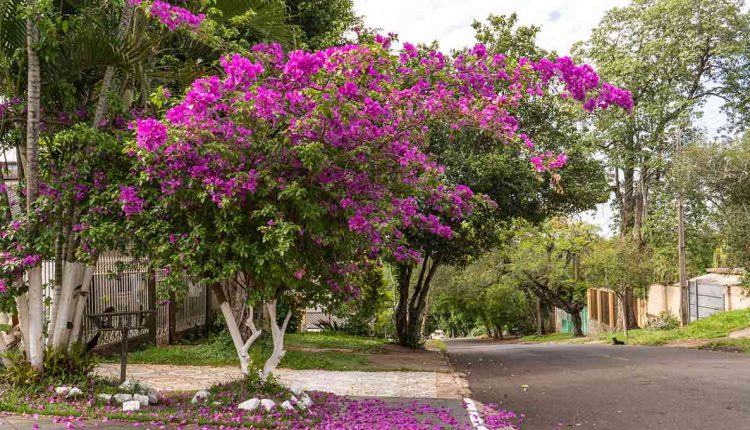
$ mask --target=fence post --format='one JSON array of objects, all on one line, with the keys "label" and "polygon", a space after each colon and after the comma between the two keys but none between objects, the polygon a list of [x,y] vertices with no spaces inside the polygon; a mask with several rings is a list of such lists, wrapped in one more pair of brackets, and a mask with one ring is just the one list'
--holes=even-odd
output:
[{"label": "fence post", "polygon": [[167,305],[168,327],[168,344],[171,345],[176,343],[176,297],[174,291],[170,291]]},{"label": "fence post", "polygon": [[204,331],[204,336],[209,337],[212,324],[213,315],[212,308],[212,293],[211,289],[208,284],[204,284],[203,288],[205,293],[205,308]]},{"label": "fence post", "polygon": [[149,326],[149,336],[150,340],[155,346],[157,343],[157,321],[156,290],[156,282],[154,270],[149,270],[146,275],[147,277],[147,290],[148,310],[151,311],[148,322]]}]

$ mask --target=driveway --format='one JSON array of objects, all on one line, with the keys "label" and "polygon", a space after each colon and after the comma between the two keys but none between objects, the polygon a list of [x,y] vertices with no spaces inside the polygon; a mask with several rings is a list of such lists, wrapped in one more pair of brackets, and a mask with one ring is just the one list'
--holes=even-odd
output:
[{"label": "driveway", "polygon": [[496,403],[509,410],[525,414],[524,430],[549,430],[557,428],[606,429],[681,429],[713,429],[750,429],[750,357],[746,355],[686,349],[620,346],[547,344],[527,345],[475,340],[447,341],[449,355],[456,369],[467,375],[474,398],[485,403]]}]

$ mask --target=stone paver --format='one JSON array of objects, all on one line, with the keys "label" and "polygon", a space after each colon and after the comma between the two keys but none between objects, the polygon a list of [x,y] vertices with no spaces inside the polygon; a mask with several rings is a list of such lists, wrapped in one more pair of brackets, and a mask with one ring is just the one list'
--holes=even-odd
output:
[{"label": "stone paver", "polygon": [[[0,418],[0,429],[15,430],[68,430],[71,428],[66,421],[55,422],[53,418],[44,416],[35,417],[29,416],[8,415]],[[112,421],[110,422],[74,420],[72,423],[72,428],[88,428],[96,428],[104,430],[133,430],[134,424],[130,422],[118,422]]]},{"label": "stone paver", "polygon": [[[419,398],[461,398],[464,386],[458,376],[436,372],[386,372],[302,370],[278,369],[273,373],[282,382],[289,385],[299,384],[306,390],[330,392],[339,395],[377,397]],[[237,379],[243,376],[238,368],[230,367],[186,366],[130,364],[128,368],[128,378],[141,382],[159,391],[194,391],[207,388],[212,385]],[[96,372],[102,376],[115,377],[119,376],[119,364],[102,364]]]},{"label": "stone paver", "polygon": [[750,328],[746,328],[744,329],[738,330],[730,333],[729,336],[731,338],[750,338]]}]

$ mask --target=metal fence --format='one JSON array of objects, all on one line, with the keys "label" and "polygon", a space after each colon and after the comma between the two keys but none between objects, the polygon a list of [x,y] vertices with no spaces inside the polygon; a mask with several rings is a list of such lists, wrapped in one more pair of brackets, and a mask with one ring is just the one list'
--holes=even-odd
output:
[{"label": "metal fence", "polygon": [[[188,287],[184,295],[159,294],[166,275],[162,273],[149,272],[145,265],[141,264],[129,257],[110,253],[99,257],[94,273],[85,311],[87,315],[109,312],[117,312],[157,310],[155,333],[149,333],[149,329],[131,330],[127,336],[130,338],[147,335],[159,343],[172,343],[180,334],[190,330],[205,328],[211,313],[210,292],[205,284],[193,282],[187,275],[182,279]],[[45,261],[43,265],[43,282],[47,285],[46,292],[47,296],[51,296],[55,272],[55,261]],[[118,331],[101,332],[97,344],[100,346],[117,344],[121,341],[122,333]],[[81,334],[83,342],[89,342],[100,332],[91,319],[85,318]],[[50,316],[50,310],[48,306],[47,320]]]}]

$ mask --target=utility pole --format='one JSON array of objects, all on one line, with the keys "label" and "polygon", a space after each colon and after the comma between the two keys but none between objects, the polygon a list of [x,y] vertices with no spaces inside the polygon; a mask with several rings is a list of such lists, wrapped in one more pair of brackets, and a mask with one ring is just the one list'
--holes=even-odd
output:
[{"label": "utility pole", "polygon": [[[677,216],[678,248],[679,281],[680,289],[680,319],[681,329],[687,322],[687,286],[685,238],[684,211],[684,196],[683,187],[678,184],[677,195]],[[682,130],[680,126],[676,131],[675,148],[675,158],[680,157],[682,144],[681,140],[682,136]]]}]

